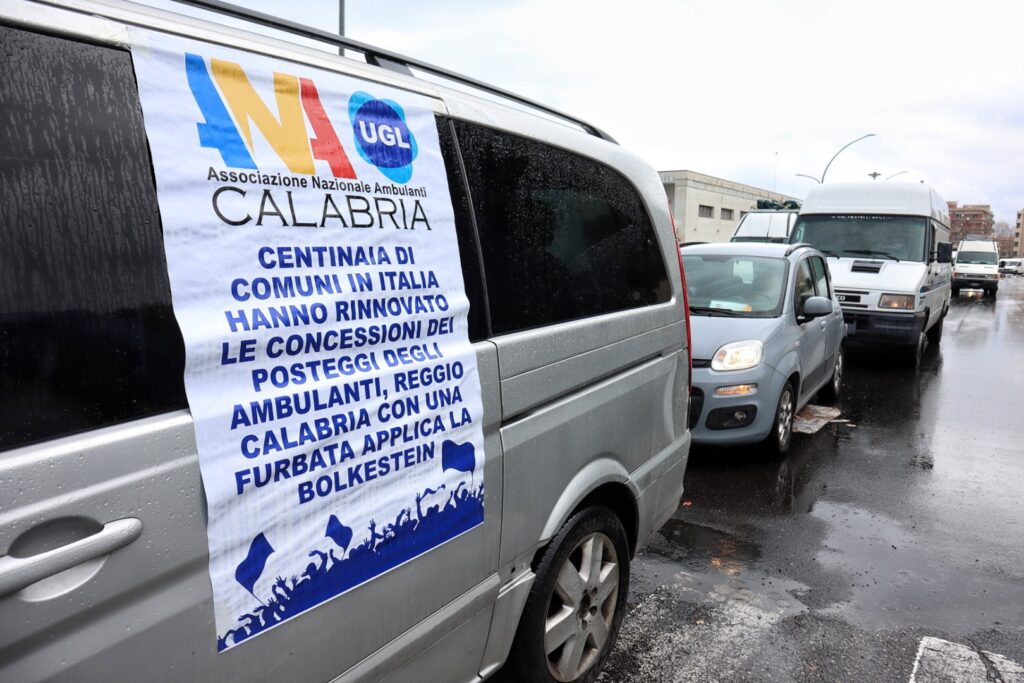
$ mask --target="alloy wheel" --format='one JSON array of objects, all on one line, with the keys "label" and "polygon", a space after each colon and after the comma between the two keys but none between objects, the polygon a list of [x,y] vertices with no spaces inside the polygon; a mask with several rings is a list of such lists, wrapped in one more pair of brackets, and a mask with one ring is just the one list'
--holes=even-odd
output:
[{"label": "alloy wheel", "polygon": [[784,390],[780,399],[778,420],[777,427],[776,426],[778,442],[781,447],[785,447],[789,440],[791,433],[793,417],[793,403],[792,390],[788,385]]},{"label": "alloy wheel", "polygon": [[547,656],[549,672],[557,681],[574,681],[583,675],[599,658],[608,643],[619,595],[619,559],[613,543],[605,533],[595,532],[583,538],[569,554],[558,573],[548,607],[544,638],[544,649]]}]

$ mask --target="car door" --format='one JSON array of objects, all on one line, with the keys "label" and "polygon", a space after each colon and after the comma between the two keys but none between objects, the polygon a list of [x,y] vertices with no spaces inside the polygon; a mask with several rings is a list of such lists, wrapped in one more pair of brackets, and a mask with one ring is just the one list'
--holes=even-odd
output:
[{"label": "car door", "polygon": [[[330,680],[344,673],[378,681],[447,634],[451,654],[443,668],[421,670],[422,680],[469,680],[478,671],[499,581],[496,571],[501,513],[500,405],[496,349],[479,331],[474,348],[481,382],[487,491],[484,524],[219,655],[207,550],[207,514],[193,424],[183,391],[184,349],[172,308],[156,192],[130,53],[124,47],[101,45],[96,36],[113,34],[109,24],[52,11],[46,32],[0,26],[0,39],[7,56],[0,78],[3,124],[0,133],[0,361],[0,600],[0,681],[184,681]],[[456,184],[452,193],[464,212],[467,206]],[[462,255],[475,264],[476,253]]]},{"label": "car door", "polygon": [[830,376],[844,333],[844,326],[841,309],[832,292],[828,268],[824,259],[819,256],[813,256],[809,258],[815,283],[816,295],[830,300],[833,308],[832,313],[819,319],[819,324],[825,333],[824,362],[822,370],[822,377]]},{"label": "car door", "polygon": [[817,295],[809,256],[803,257],[798,263],[795,270],[793,310],[799,330],[799,352],[801,368],[801,399],[807,398],[815,391],[823,376],[825,357],[825,330],[820,319],[807,319],[803,314],[803,307],[807,299]]}]

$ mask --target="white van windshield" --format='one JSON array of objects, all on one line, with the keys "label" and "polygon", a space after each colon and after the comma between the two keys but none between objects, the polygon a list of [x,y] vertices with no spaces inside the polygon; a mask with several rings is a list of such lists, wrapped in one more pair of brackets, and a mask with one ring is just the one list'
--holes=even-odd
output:
[{"label": "white van windshield", "polygon": [[790,242],[795,243],[808,243],[830,256],[879,258],[903,261],[924,261],[927,218],[913,216],[867,215],[807,215],[798,217]]},{"label": "white van windshield", "polygon": [[997,253],[988,251],[960,251],[957,256],[957,263],[967,265],[967,264],[976,265],[995,265],[997,262]]}]

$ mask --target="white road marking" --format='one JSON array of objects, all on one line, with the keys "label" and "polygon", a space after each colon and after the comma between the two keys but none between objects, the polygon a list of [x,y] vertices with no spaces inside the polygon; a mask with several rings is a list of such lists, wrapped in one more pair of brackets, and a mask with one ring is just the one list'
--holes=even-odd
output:
[{"label": "white road marking", "polygon": [[933,637],[924,637],[920,642],[909,683],[957,683],[999,681],[1003,683],[1024,683],[1024,667],[1001,655],[985,651],[980,652],[970,647]]}]

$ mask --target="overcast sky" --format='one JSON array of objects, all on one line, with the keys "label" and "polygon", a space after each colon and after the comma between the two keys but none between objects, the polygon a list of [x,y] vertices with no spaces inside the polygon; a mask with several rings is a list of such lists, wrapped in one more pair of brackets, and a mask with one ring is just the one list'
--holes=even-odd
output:
[{"label": "overcast sky", "polygon": [[[1010,1],[906,2],[899,0],[796,0],[772,3],[761,0],[639,1],[614,3],[542,0],[491,2],[349,0],[346,4],[347,35],[456,70],[544,102],[594,123],[659,170],[690,169],[802,197],[813,183],[794,174],[820,175],[831,156],[845,143],[867,133],[877,134],[845,150],[828,171],[827,181],[866,180],[873,170],[885,177],[905,170],[896,180],[926,180],[947,200],[992,204],[997,219],[1014,223],[1024,198],[1024,5]],[[338,9],[335,2],[260,0],[251,4],[271,12],[285,5],[289,18],[336,30]]]}]

